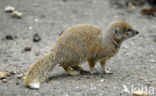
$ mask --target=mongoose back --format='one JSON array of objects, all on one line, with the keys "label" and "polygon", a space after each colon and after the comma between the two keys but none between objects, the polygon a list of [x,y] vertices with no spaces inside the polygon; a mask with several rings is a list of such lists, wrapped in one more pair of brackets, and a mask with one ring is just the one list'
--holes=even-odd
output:
[{"label": "mongoose back", "polygon": [[55,47],[53,48],[51,52],[40,59],[34,64],[32,65],[31,66],[24,79],[24,82],[26,86],[37,89],[40,88],[40,84],[46,80],[49,76],[49,72],[58,64],[63,67],[65,71],[66,71],[71,75],[77,75],[77,71],[73,70],[83,71],[83,68],[78,65],[82,63],[82,62],[87,61],[88,61],[89,66],[91,74],[93,71],[93,69],[97,61],[99,61],[103,70],[103,72],[107,74],[111,73],[111,71],[107,69],[106,62],[107,60],[115,55],[118,51],[122,42],[127,39],[132,37],[139,33],[139,32],[133,29],[130,25],[125,22],[121,21],[116,21],[111,24],[110,25],[106,31],[101,30],[101,29],[93,25],[87,24],[83,24],[77,25],[68,29],[62,34],[57,42]]}]

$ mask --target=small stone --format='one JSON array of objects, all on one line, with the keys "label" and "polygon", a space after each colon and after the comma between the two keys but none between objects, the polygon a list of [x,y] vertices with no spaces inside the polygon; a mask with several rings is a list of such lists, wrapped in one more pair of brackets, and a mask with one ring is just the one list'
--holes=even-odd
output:
[{"label": "small stone", "polygon": [[35,35],[34,33],[33,40],[34,42],[38,42],[42,39],[41,38],[38,34],[37,32]]},{"label": "small stone", "polygon": [[14,39],[12,35],[6,35],[5,38],[7,40],[13,40]]},{"label": "small stone", "polygon": [[150,82],[146,82],[148,83],[145,83],[145,85],[150,86],[151,85]]},{"label": "small stone", "polygon": [[152,59],[150,59],[151,64],[152,63],[155,63],[156,61],[153,57]]},{"label": "small stone", "polygon": [[19,85],[19,82],[16,82],[16,85]]},{"label": "small stone", "polygon": [[100,82],[103,82],[104,80],[105,79],[101,79]]},{"label": "small stone", "polygon": [[12,13],[12,17],[18,18],[18,19],[22,18],[22,13],[17,11],[15,11]]},{"label": "small stone", "polygon": [[134,91],[133,94],[135,96],[148,96],[148,94],[144,93],[146,92],[140,91]]},{"label": "small stone", "polygon": [[3,79],[7,77],[8,75],[8,73],[6,72],[0,72],[0,79]]},{"label": "small stone", "polygon": [[15,11],[15,8],[11,6],[6,6],[4,10],[6,12],[11,12]]},{"label": "small stone", "polygon": [[30,25],[29,30],[32,30],[32,26],[31,27]]},{"label": "small stone", "polygon": [[16,73],[16,71],[11,71],[10,70],[9,75],[15,75]]},{"label": "small stone", "polygon": [[145,69],[147,69],[147,66],[142,67]]},{"label": "small stone", "polygon": [[7,79],[2,79],[3,84],[4,83],[7,83]]},{"label": "small stone", "polygon": [[31,51],[31,47],[26,47],[25,46],[24,51]]},{"label": "small stone", "polygon": [[40,20],[37,18],[35,18],[34,21],[37,22]]},{"label": "small stone", "polygon": [[35,52],[35,56],[39,56],[41,54],[39,52]]},{"label": "small stone", "polygon": [[21,79],[23,76],[22,72],[21,74],[18,74],[16,75],[18,79]]}]

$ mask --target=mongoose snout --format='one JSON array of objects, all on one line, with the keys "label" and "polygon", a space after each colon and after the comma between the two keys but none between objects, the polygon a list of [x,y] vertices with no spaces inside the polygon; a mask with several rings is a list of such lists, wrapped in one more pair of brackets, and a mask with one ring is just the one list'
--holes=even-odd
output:
[{"label": "mongoose snout", "polygon": [[136,30],[136,34],[139,34],[138,30],[137,32]]}]

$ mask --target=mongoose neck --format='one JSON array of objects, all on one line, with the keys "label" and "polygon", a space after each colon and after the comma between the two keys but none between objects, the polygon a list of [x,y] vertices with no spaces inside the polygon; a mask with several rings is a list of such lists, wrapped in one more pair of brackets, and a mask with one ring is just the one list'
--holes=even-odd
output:
[{"label": "mongoose neck", "polygon": [[120,47],[123,40],[115,38],[115,37],[112,31],[110,30],[105,31],[107,32],[102,32],[102,45],[106,45],[104,44],[107,43],[114,45],[117,49],[118,48]]}]

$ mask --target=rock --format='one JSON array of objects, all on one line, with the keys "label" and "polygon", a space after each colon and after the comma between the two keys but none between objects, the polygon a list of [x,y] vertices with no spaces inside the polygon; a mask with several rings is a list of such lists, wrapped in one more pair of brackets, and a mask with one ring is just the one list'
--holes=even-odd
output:
[{"label": "rock", "polygon": [[101,79],[100,82],[103,82],[104,80],[105,79]]},{"label": "rock", "polygon": [[6,72],[0,72],[0,79],[3,79],[7,77],[8,75],[8,73]]},{"label": "rock", "polygon": [[23,74],[21,73],[16,75],[18,79],[21,79],[23,76]]},{"label": "rock", "polygon": [[7,83],[7,79],[2,79],[3,84],[4,83]]},{"label": "rock", "polygon": [[39,56],[41,54],[39,52],[35,52],[35,56]]},{"label": "rock", "polygon": [[7,40],[13,40],[14,39],[12,35],[6,35],[5,38]]},{"label": "rock", "polygon": [[30,25],[29,30],[32,30],[32,26],[31,27]]},{"label": "rock", "polygon": [[40,20],[37,18],[35,18],[34,21],[37,22]]},{"label": "rock", "polygon": [[21,17],[22,19],[22,13],[17,11],[15,11],[12,13],[12,17],[20,19]]},{"label": "rock", "polygon": [[6,12],[11,12],[15,11],[15,8],[11,6],[6,6],[4,10]]},{"label": "rock", "polygon": [[19,82],[16,82],[16,85],[19,85]]},{"label": "rock", "polygon": [[24,51],[31,51],[32,48],[30,47],[26,47],[25,46]]},{"label": "rock", "polygon": [[11,71],[10,70],[9,75],[15,75],[16,73],[16,71]]},{"label": "rock", "polygon": [[151,84],[152,83],[149,82],[145,83],[145,85],[150,86]]},{"label": "rock", "polygon": [[140,91],[134,91],[133,94],[135,96],[148,96],[148,94],[144,93],[146,92]]},{"label": "rock", "polygon": [[34,33],[33,40],[34,42],[38,42],[42,39],[41,38],[38,34],[37,32],[35,35]]},{"label": "rock", "polygon": [[151,58],[149,61],[149,62],[154,63],[156,62],[155,58]]}]

